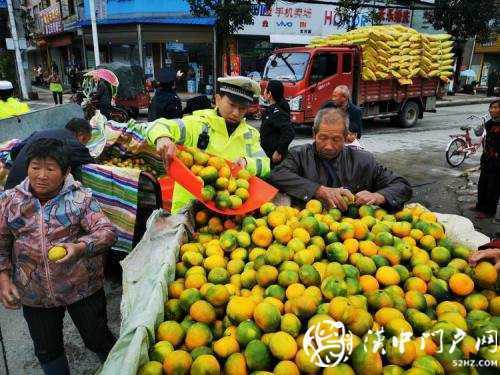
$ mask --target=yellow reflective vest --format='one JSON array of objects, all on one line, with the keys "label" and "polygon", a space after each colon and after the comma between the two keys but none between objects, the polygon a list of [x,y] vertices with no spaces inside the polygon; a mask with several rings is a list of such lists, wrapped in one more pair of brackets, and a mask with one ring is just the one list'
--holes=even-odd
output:
[{"label": "yellow reflective vest", "polygon": [[3,119],[15,116],[18,116],[23,114],[29,112],[29,107],[26,103],[22,102],[15,98],[10,97],[5,101],[0,100],[0,120]]},{"label": "yellow reflective vest", "polygon": [[[199,136],[205,130],[209,136],[209,144],[205,151],[212,154],[234,162],[241,157],[245,158],[247,162],[246,169],[251,173],[260,177],[267,177],[270,172],[270,161],[261,147],[260,142],[260,134],[256,129],[246,123],[244,118],[231,135],[228,134],[224,118],[220,117],[215,109],[194,111],[193,115],[186,116],[182,119],[169,120],[161,118],[156,121],[148,128],[146,136],[148,143],[153,146],[158,138],[165,137],[172,139],[175,143],[187,146],[197,146]],[[190,202],[194,198],[188,191],[178,184],[175,184],[174,189],[172,207],[172,213],[176,213]]]}]

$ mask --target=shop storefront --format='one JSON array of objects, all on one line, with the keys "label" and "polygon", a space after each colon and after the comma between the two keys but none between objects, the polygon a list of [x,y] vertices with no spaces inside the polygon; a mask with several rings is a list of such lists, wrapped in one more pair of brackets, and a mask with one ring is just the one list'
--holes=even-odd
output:
[{"label": "shop storefront", "polygon": [[488,77],[494,70],[500,71],[500,35],[496,35],[496,37],[489,41],[484,43],[477,43],[475,47],[474,54],[472,61],[471,68],[476,71],[478,79],[481,88],[486,89],[487,85]]},{"label": "shop storefront", "polygon": [[[146,78],[155,79],[162,67],[169,67],[184,74],[178,84],[178,91],[193,94],[205,93],[213,88],[214,76],[214,55],[216,42],[214,32],[215,18],[207,18],[193,17],[189,12],[189,5],[184,0],[173,4],[157,0],[153,0],[146,2],[132,0],[124,2],[110,0],[99,5],[98,19],[97,23],[98,29],[101,63],[118,62],[128,65],[139,65],[143,67]],[[82,27],[86,50],[86,65],[89,69],[95,66],[90,21],[87,19],[79,23]]]}]

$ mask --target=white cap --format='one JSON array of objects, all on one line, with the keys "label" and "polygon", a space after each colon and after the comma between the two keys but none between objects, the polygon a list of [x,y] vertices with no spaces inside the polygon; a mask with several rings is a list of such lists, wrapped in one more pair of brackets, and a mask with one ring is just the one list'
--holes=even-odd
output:
[{"label": "white cap", "polygon": [[9,81],[0,81],[0,90],[12,90],[13,88],[13,86],[11,82]]},{"label": "white cap", "polygon": [[220,91],[226,93],[239,97],[249,102],[253,101],[254,97],[258,97],[260,94],[260,88],[259,84],[255,81],[247,77],[241,76],[230,76],[228,77],[222,77],[218,78],[219,86]]}]

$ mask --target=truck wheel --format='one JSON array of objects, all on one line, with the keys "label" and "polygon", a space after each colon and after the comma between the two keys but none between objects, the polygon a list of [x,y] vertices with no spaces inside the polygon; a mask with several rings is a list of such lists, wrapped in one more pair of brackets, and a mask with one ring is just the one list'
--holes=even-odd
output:
[{"label": "truck wheel", "polygon": [[399,115],[398,118],[399,125],[404,128],[410,128],[414,126],[417,122],[419,118],[420,114],[420,109],[417,103],[413,101],[406,102]]}]

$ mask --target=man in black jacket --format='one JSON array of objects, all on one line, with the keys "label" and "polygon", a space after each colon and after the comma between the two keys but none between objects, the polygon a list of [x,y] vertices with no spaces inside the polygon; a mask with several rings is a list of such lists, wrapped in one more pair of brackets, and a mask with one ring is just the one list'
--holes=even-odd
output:
[{"label": "man in black jacket", "polygon": [[348,87],[344,85],[338,85],[334,90],[332,94],[332,100],[327,102],[321,109],[330,108],[339,108],[343,110],[348,114],[349,120],[349,132],[348,139],[349,143],[355,140],[353,138],[354,134],[357,139],[360,139],[362,134],[363,129],[362,124],[362,112],[361,108],[357,106],[350,101],[350,92]]},{"label": "man in black jacket", "polygon": [[29,146],[35,141],[44,138],[60,140],[65,142],[70,151],[71,157],[70,165],[72,174],[76,177],[75,172],[78,175],[80,167],[85,164],[95,163],[94,157],[93,159],[88,150],[85,146],[91,139],[91,126],[86,119],[72,118],[63,129],[52,129],[34,132],[11,151],[11,158],[13,161],[5,186],[5,190],[13,188],[24,180],[27,175],[27,168],[26,163]]},{"label": "man in black jacket", "polygon": [[156,91],[148,110],[148,121],[152,122],[160,118],[172,119],[181,118],[182,116],[182,105],[180,99],[175,91],[176,72],[173,69],[163,68],[160,72],[158,79],[159,83],[159,86]]},{"label": "man in black jacket", "polygon": [[377,205],[392,211],[400,209],[412,196],[412,190],[407,180],[395,174],[376,162],[373,155],[368,152],[344,146],[346,137],[348,133],[346,113],[338,109],[323,109],[318,112],[314,124],[314,143],[295,147],[290,150],[286,159],[271,172],[270,181],[276,187],[296,200],[305,202],[316,197],[331,206],[344,210],[348,209],[344,199],[353,200],[358,204]]}]

